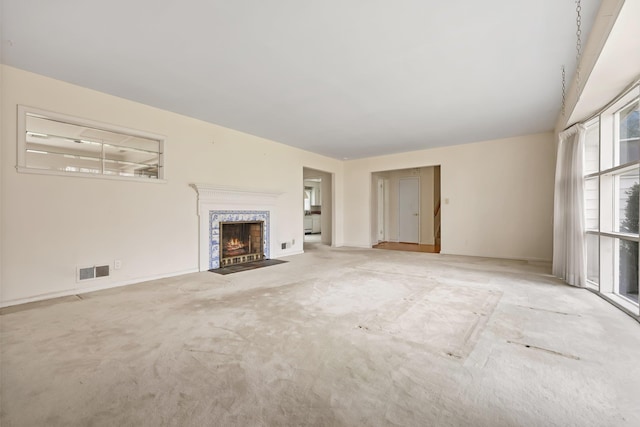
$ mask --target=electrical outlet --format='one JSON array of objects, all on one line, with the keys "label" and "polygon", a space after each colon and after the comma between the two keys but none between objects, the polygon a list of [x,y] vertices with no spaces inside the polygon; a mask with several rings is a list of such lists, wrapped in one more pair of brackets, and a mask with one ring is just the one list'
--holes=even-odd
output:
[{"label": "electrical outlet", "polygon": [[281,249],[283,250],[286,249],[286,243],[282,243],[281,245]]},{"label": "electrical outlet", "polygon": [[122,267],[122,261],[120,260],[115,260],[114,263],[114,269],[117,270],[121,269]]}]

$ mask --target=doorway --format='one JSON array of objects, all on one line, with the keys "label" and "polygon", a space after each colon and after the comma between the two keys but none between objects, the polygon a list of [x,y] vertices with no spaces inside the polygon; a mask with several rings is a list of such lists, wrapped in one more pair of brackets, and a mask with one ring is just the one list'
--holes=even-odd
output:
[{"label": "doorway", "polygon": [[332,245],[332,218],[333,214],[332,203],[332,182],[333,178],[331,173],[308,168],[303,168],[303,209],[302,213],[303,219],[303,224],[304,246],[306,250],[316,245]]},{"label": "doorway", "polygon": [[417,168],[372,172],[371,191],[371,235],[372,247],[386,249],[439,253],[441,240],[440,165]]}]

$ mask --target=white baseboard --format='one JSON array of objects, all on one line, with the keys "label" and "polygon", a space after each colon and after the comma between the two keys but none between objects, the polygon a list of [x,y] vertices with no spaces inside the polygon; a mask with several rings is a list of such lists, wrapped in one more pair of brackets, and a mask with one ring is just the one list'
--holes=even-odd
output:
[{"label": "white baseboard", "polygon": [[551,263],[553,260],[549,259],[530,257],[517,257],[509,256],[489,255],[485,255],[462,253],[452,253],[447,251],[441,250],[440,255],[459,256],[473,257],[480,258],[495,259],[500,260],[498,259],[517,261],[537,262],[542,263]]},{"label": "white baseboard", "polygon": [[285,253],[280,253],[276,255],[271,257],[272,258],[276,259],[277,258],[281,258],[290,256],[303,254],[305,252],[302,250],[296,250],[298,251],[294,251]]},{"label": "white baseboard", "polygon": [[90,286],[84,286],[61,291],[42,294],[31,297],[5,301],[0,301],[0,308],[3,308],[27,303],[40,301],[68,296],[88,293],[108,289],[120,287],[149,281],[154,280],[168,278],[198,272],[198,269],[189,269],[182,271],[165,274],[149,276],[114,282],[97,284]]},{"label": "white baseboard", "polygon": [[351,247],[356,248],[366,248],[370,249],[372,248],[372,244],[353,243],[351,243],[345,242],[342,247],[346,247],[347,248]]}]

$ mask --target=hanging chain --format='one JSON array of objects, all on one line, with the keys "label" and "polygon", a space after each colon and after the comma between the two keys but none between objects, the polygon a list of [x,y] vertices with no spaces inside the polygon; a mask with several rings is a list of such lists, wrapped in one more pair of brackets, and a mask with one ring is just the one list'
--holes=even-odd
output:
[{"label": "hanging chain", "polygon": [[562,114],[563,118],[565,116],[566,100],[566,77],[564,64],[561,68],[562,74]]},{"label": "hanging chain", "polygon": [[581,31],[581,0],[576,0],[576,88],[578,96],[580,93],[581,76],[580,75],[580,61],[582,52]]},{"label": "hanging chain", "polygon": [[[576,6],[576,90],[578,98],[580,93],[581,76],[580,73],[580,61],[582,53],[582,44],[581,37],[582,33],[581,28],[581,0],[575,0]],[[562,115],[565,116],[566,110],[566,73],[564,64],[561,68],[562,76]]]}]

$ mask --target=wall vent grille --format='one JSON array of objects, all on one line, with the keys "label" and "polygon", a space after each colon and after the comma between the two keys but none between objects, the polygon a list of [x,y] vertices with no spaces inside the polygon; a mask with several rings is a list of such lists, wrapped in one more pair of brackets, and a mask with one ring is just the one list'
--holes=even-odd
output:
[{"label": "wall vent grille", "polygon": [[103,265],[101,266],[95,266],[78,268],[77,280],[82,281],[100,278],[102,277],[106,277],[110,275],[110,270],[109,265]]}]

